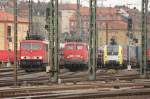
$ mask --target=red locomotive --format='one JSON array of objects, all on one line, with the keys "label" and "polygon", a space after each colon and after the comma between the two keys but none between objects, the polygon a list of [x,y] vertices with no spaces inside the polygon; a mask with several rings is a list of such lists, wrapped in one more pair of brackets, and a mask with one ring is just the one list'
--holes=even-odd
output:
[{"label": "red locomotive", "polygon": [[20,67],[24,68],[27,71],[35,70],[40,69],[38,70],[45,69],[45,67],[48,62],[48,54],[47,56],[48,50],[47,45],[48,45],[45,41],[39,40],[24,40],[20,42]]},{"label": "red locomotive", "polygon": [[80,66],[86,67],[88,62],[88,48],[86,43],[80,42],[66,42],[64,46],[63,53],[64,64],[65,64],[64,66],[69,69],[71,70],[75,70],[77,69],[82,67]]},{"label": "red locomotive", "polygon": [[9,62],[14,63],[14,51],[10,50],[11,51],[5,50],[0,50],[0,63],[5,63]]}]

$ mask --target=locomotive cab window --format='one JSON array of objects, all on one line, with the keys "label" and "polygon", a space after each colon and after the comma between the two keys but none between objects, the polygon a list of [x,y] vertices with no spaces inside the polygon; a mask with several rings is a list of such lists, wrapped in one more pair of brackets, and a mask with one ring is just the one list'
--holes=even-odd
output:
[{"label": "locomotive cab window", "polygon": [[112,46],[108,46],[107,49],[107,54],[110,55],[118,55],[119,47],[120,46],[114,45],[110,45]]},{"label": "locomotive cab window", "polygon": [[41,49],[41,45],[39,44],[32,44],[32,48],[30,49],[34,50],[38,50]]},{"label": "locomotive cab window", "polygon": [[79,44],[81,45],[77,45],[76,49],[77,47],[77,50],[79,50],[83,49],[83,45]]},{"label": "locomotive cab window", "polygon": [[22,43],[21,46],[21,48],[26,49],[31,49],[31,44],[29,43]]},{"label": "locomotive cab window", "polygon": [[29,50],[37,50],[41,49],[41,45],[39,44],[33,43],[35,44],[27,43],[22,43],[21,46],[21,48]]},{"label": "locomotive cab window", "polygon": [[74,45],[72,44],[68,44],[67,46],[66,44],[66,49],[69,50],[73,50],[74,49]]}]

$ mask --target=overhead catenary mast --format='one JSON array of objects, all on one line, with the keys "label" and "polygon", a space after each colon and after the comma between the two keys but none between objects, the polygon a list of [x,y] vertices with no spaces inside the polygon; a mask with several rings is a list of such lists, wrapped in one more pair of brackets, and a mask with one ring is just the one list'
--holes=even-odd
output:
[{"label": "overhead catenary mast", "polygon": [[96,69],[97,65],[96,52],[97,39],[96,35],[97,37],[96,28],[96,14],[97,0],[90,0],[90,20],[89,35],[89,65],[88,63],[89,67],[88,65],[89,69],[89,80],[96,80]]},{"label": "overhead catenary mast", "polygon": [[59,48],[59,36],[58,32],[59,34],[58,25],[59,27],[58,22],[58,0],[51,0],[48,5],[46,19],[47,23],[46,28],[48,32],[49,48],[49,67],[48,65],[49,69],[46,71],[49,72],[49,80],[52,82],[56,82],[54,83],[58,82],[58,78],[59,64],[58,50]]},{"label": "overhead catenary mast", "polygon": [[33,9],[32,11],[33,7],[32,9],[33,3],[33,1],[31,0],[29,0],[29,5],[28,3],[29,9],[29,15],[28,13],[29,23],[27,35],[27,39],[29,39],[31,34],[33,33],[33,20],[32,15],[33,17],[33,11],[32,13]]},{"label": "overhead catenary mast", "polygon": [[142,48],[142,52],[141,55],[142,53],[142,58],[140,66],[141,75],[145,77],[146,77],[147,71],[146,72],[147,68],[147,31],[148,33],[147,28],[147,23],[148,9],[148,0],[142,0],[142,18],[141,16],[142,20],[142,29],[141,34],[142,32],[141,37],[142,41],[141,42],[142,46],[141,44]]},{"label": "overhead catenary mast", "polygon": [[80,35],[82,32],[81,23],[81,19],[80,6],[80,0],[77,0],[77,33]]},{"label": "overhead catenary mast", "polygon": [[15,81],[14,85],[17,86],[17,79],[18,81],[17,75],[17,71],[18,63],[17,58],[18,60],[17,56],[18,52],[17,54],[18,42],[18,36],[17,38],[18,32],[18,24],[17,26],[18,16],[17,18],[18,12],[17,14],[18,10],[17,12],[18,7],[17,4],[17,0],[14,0],[14,81],[15,79],[14,83]]}]

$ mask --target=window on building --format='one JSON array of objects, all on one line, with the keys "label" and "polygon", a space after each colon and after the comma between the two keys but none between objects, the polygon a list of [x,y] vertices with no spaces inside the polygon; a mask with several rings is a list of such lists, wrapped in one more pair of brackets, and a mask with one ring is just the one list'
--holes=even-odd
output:
[{"label": "window on building", "polygon": [[7,29],[7,36],[10,37],[11,37],[11,26],[8,26]]}]

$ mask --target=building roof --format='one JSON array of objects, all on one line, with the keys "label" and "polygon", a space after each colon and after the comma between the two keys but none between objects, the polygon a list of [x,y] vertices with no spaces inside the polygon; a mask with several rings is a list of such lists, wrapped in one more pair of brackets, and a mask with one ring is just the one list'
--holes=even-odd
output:
[{"label": "building roof", "polygon": [[60,10],[76,10],[77,8],[77,4],[60,4],[59,7]]},{"label": "building roof", "polygon": [[[4,21],[13,22],[14,18],[14,15],[10,13],[4,11],[0,11],[0,21]],[[18,17],[18,22],[24,23],[28,23],[28,20],[24,18]]]},{"label": "building roof", "polygon": [[[109,28],[112,29],[126,29],[127,25],[127,22],[123,20],[123,18],[121,16],[117,15],[118,9],[119,8],[105,7],[99,7],[101,8],[97,8],[97,21],[101,21],[101,23],[104,24],[103,26],[102,24],[102,28],[104,27],[105,29],[105,26],[106,20],[109,24]],[[89,17],[85,18],[82,18],[83,23],[85,21],[89,21],[89,18],[90,12],[88,7],[81,7],[80,10],[81,15],[83,16],[85,15]],[[76,12],[70,17],[70,21],[76,21]]]},{"label": "building roof", "polygon": [[[97,13],[108,14],[116,14],[118,10],[118,8],[106,7],[98,7],[97,9]],[[85,14],[89,13],[89,8],[87,7],[81,7],[80,9],[81,13]]]},{"label": "building roof", "polygon": [[[104,7],[99,7],[101,8],[97,8],[97,14],[100,15],[104,15],[102,16],[107,15],[117,15],[118,8]],[[80,10],[81,15],[89,15],[90,13],[89,8],[87,7],[81,7]],[[70,20],[74,20],[76,17],[75,18],[76,13],[77,12],[73,13],[73,14],[70,19]]]}]

